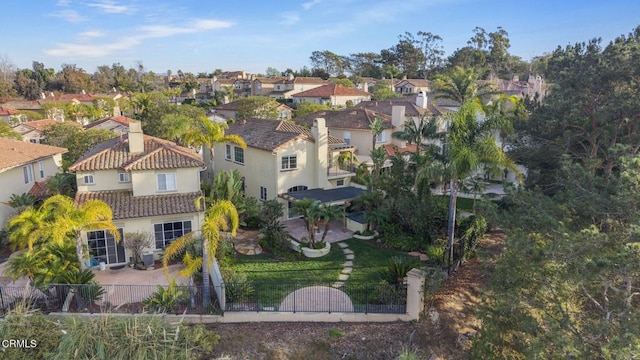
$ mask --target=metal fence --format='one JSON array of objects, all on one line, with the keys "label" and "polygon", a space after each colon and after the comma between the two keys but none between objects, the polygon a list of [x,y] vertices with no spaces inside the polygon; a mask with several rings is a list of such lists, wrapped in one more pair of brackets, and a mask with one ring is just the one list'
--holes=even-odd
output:
[{"label": "metal fence", "polygon": [[109,285],[87,284],[81,285],[55,284],[44,288],[5,286],[0,287],[0,309],[3,313],[16,307],[25,306],[45,312],[61,312],[94,313],[106,312],[119,313],[146,313],[161,312],[179,314],[219,314],[223,311],[218,306],[213,286],[210,291],[211,297],[210,304],[206,309],[203,305],[203,286],[175,286],[171,287],[155,285]]},{"label": "metal fence", "polygon": [[[42,288],[19,286],[0,286],[0,312],[5,313],[9,310],[22,306],[47,312],[98,313],[152,313],[157,312],[175,314],[221,314],[225,311],[298,312],[306,312],[389,313],[406,313],[407,289],[406,285],[376,284],[338,284],[296,283],[244,283],[225,283],[223,290],[210,286],[210,304],[207,308],[203,306],[203,286],[118,285],[105,285],[91,284],[79,285],[57,284]],[[224,290],[226,297],[226,305],[223,310],[219,305],[216,293]]]},{"label": "metal fence", "polygon": [[301,283],[245,283],[225,283],[226,305],[225,311],[300,312],[320,312],[375,313],[406,313],[407,287],[403,284],[395,285],[389,284],[359,283],[333,284]]}]

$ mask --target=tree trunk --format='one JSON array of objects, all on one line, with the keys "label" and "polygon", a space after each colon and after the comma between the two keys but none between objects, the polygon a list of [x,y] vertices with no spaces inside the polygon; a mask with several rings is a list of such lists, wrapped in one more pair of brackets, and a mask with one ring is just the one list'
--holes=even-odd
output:
[{"label": "tree trunk", "polygon": [[455,176],[450,181],[450,197],[449,202],[448,225],[448,273],[451,274],[453,265],[454,255],[455,220],[456,214],[457,187]]},{"label": "tree trunk", "polygon": [[85,265],[83,250],[83,242],[81,234],[81,232],[76,232],[76,254],[78,259],[80,263],[80,269],[86,269],[88,268],[86,264]]},{"label": "tree trunk", "polygon": [[207,309],[210,305],[210,289],[209,285],[210,281],[209,276],[209,267],[208,240],[206,236],[203,236],[203,255],[202,253],[203,261],[202,267],[203,287],[203,292],[202,290],[203,297],[203,309]]}]

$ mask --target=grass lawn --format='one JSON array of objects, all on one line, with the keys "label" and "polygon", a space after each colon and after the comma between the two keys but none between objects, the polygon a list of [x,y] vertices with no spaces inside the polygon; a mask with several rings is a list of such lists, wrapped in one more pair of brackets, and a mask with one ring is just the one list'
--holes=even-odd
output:
[{"label": "grass lawn", "polygon": [[[456,204],[456,208],[457,210],[461,210],[471,212],[473,208],[473,198],[457,197]],[[437,196],[445,197],[448,202],[449,196],[450,195],[439,195]],[[480,200],[480,195],[476,200],[476,205]]]},{"label": "grass lawn", "polygon": [[[320,258],[310,259],[303,256],[293,256],[289,259],[284,260],[271,258],[264,254],[252,256],[240,255],[232,265],[233,269],[246,275],[248,281],[254,284],[254,291],[252,298],[261,308],[270,307],[277,307],[286,295],[306,284],[329,285],[337,281],[346,260],[344,253],[338,245],[333,244],[329,254]],[[355,302],[362,303],[370,302],[371,298],[376,296],[386,298],[396,293],[389,285],[381,284],[380,272],[385,269],[390,258],[394,256],[400,256],[408,259],[412,258],[402,252],[378,248],[367,241],[355,239],[345,241],[354,253],[353,270],[342,289],[348,293]]]}]

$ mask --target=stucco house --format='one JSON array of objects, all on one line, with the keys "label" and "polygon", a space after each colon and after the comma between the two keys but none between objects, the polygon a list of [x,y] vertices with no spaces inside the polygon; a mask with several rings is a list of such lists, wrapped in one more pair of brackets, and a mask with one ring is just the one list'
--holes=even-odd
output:
[{"label": "stucco house", "polygon": [[408,94],[416,94],[421,92],[426,93],[430,92],[432,87],[430,80],[420,79],[408,79],[404,78],[396,83],[394,87],[395,92],[405,95]]},{"label": "stucco house", "polygon": [[291,203],[300,196],[327,199],[334,204],[344,203],[363,191],[350,186],[350,180],[355,173],[340,168],[338,159],[341,153],[354,151],[353,147],[336,137],[330,135],[323,118],[315,118],[309,129],[288,122],[254,118],[230,124],[226,133],[242,136],[248,147],[243,149],[233,144],[216,144],[215,149],[216,156],[214,166],[216,172],[232,170],[238,170],[243,177],[245,194],[262,200],[277,199],[285,205],[284,219],[298,216],[291,211]]},{"label": "stucco house", "polygon": [[[235,120],[238,107],[238,102],[236,101],[214,107],[214,113],[223,117],[223,118]],[[276,109],[278,116],[278,120],[284,120],[291,119],[293,114],[293,109],[285,104],[279,104]]]},{"label": "stucco house", "polygon": [[[61,123],[63,122],[51,119],[44,119],[42,120],[38,120],[20,123],[12,127],[14,131],[15,131],[21,135],[24,141],[34,143],[42,143],[44,140],[43,131],[47,128],[55,124]],[[64,124],[69,124],[74,126],[81,127],[79,123],[72,121],[68,121]]]},{"label": "stucco house", "polygon": [[316,88],[293,94],[292,97],[296,103],[307,101],[314,103],[321,104],[329,103],[330,105],[337,106],[345,106],[349,102],[357,104],[363,101],[371,101],[371,94],[365,91],[337,84],[327,84]]},{"label": "stucco house", "polygon": [[[149,234],[153,239],[154,244],[149,251],[159,257],[163,249],[174,240],[191,231],[199,231],[204,216],[203,209],[196,207],[195,200],[202,194],[200,190],[200,171],[205,165],[201,157],[190,149],[179,146],[172,142],[149,136],[143,134],[140,121],[132,120],[129,125],[129,132],[121,137],[108,140],[97,145],[68,169],[75,173],[78,189],[75,200],[79,205],[94,199],[105,201],[113,210],[113,221],[123,234],[136,232]],[[121,242],[117,243],[112,235],[103,230],[85,232],[83,235],[92,258],[109,266],[125,264],[129,262],[130,255]]]},{"label": "stucco house", "polygon": [[287,78],[274,83],[273,89],[268,96],[277,99],[291,99],[293,95],[301,92],[319,87],[330,83],[328,81],[318,77],[295,77],[290,73]]},{"label": "stucco house", "polygon": [[8,107],[0,106],[0,119],[4,120],[6,123],[10,123],[11,117],[18,114],[18,111],[14,109]]},{"label": "stucco house", "polygon": [[38,144],[11,139],[0,138],[0,185],[0,229],[6,225],[7,217],[13,214],[14,210],[7,204],[12,194],[19,194],[28,193],[37,182],[41,182],[61,171],[62,158],[62,154],[67,152],[67,149],[53,146]]},{"label": "stucco house", "polygon": [[129,125],[134,119],[123,116],[112,116],[104,118],[88,123],[84,127],[85,130],[94,129],[103,129],[111,131],[118,135],[126,133],[129,131]]}]

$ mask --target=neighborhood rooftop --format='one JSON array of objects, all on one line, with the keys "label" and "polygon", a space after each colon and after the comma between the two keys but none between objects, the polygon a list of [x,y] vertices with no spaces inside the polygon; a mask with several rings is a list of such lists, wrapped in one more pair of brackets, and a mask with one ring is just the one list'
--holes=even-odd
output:
[{"label": "neighborhood rooftop", "polygon": [[26,164],[47,157],[58,154],[66,153],[67,149],[53,146],[31,143],[12,139],[0,138],[0,172],[12,168]]}]

